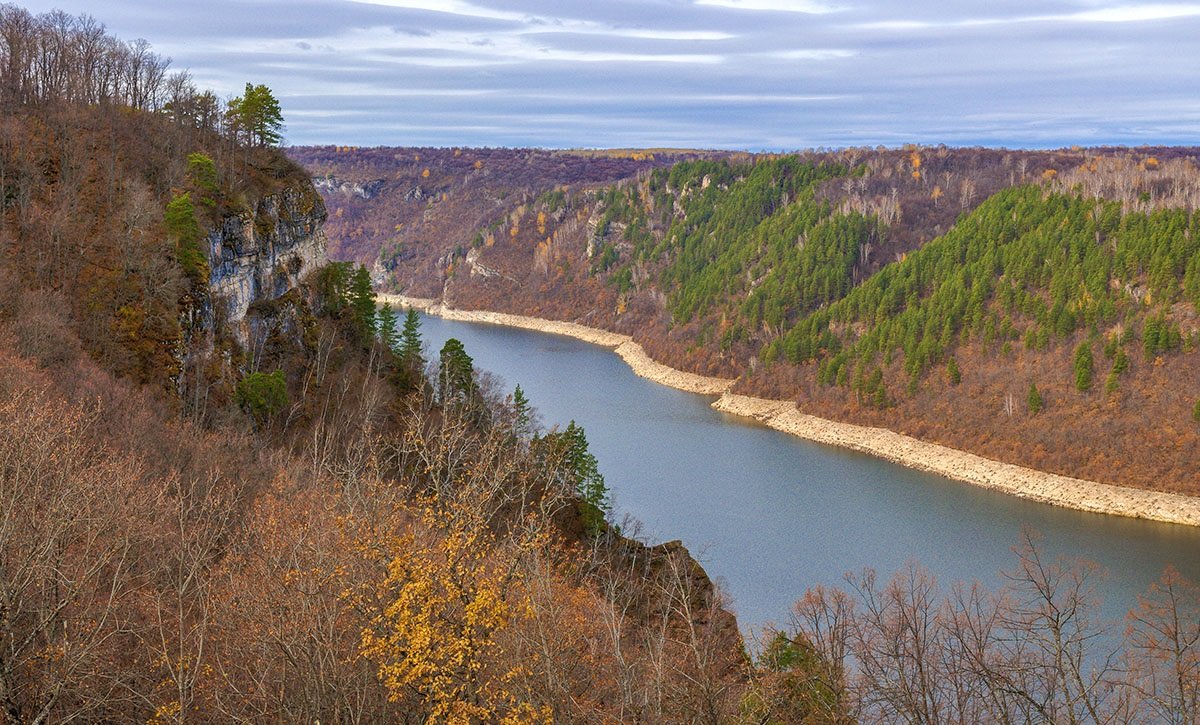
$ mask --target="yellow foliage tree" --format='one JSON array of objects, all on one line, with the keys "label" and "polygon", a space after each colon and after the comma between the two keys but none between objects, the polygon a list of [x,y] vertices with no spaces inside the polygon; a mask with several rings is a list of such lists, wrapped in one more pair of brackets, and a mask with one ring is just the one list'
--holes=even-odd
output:
[{"label": "yellow foliage tree", "polygon": [[425,508],[413,530],[389,543],[386,566],[387,576],[381,587],[383,606],[362,634],[360,652],[376,664],[379,677],[395,701],[416,693],[431,722],[461,724],[482,722],[523,723],[549,723],[551,712],[523,703],[505,685],[522,674],[520,664],[502,662],[503,652],[498,637],[513,621],[530,617],[530,603],[520,584],[515,552],[498,546],[483,517],[468,506],[454,504],[450,511]]},{"label": "yellow foliage tree", "polygon": [[544,211],[539,211],[537,217],[537,227],[540,234],[546,234],[546,221],[547,217]]}]

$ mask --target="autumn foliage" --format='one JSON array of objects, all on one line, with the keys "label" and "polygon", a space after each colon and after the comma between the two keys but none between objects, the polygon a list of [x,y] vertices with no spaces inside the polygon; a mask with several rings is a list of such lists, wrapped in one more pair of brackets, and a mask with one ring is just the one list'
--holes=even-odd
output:
[{"label": "autumn foliage", "polygon": [[[651,546],[609,521],[605,491],[581,429],[538,431],[525,397],[492,388],[475,373],[461,345],[426,366],[415,315],[398,337],[381,328],[366,271],[332,264],[277,298],[252,304],[253,349],[236,344],[216,313],[209,335],[193,334],[206,290],[202,236],[228,214],[253,214],[257,198],[286,188],[308,191],[305,175],[270,149],[250,148],[224,132],[210,102],[139,43],[121,45],[90,20],[0,6],[6,62],[0,74],[0,461],[0,713],[10,722],[795,722],[844,722],[905,714],[915,720],[1087,716],[1196,718],[1196,590],[1169,572],[1132,613],[1120,674],[1080,672],[1090,629],[1060,613],[1087,612],[1086,571],[1040,562],[1033,546],[1019,558],[1016,592],[962,593],[944,602],[916,569],[883,586],[867,575],[852,581],[854,594],[812,591],[757,658],[748,653],[720,591],[679,541]],[[521,201],[495,223],[496,269],[541,248],[527,274],[541,275],[548,291],[612,290],[593,297],[647,317],[659,303],[595,280],[586,289],[572,230],[588,229],[590,198],[554,189]],[[590,185],[668,162],[673,152],[560,155],[457,150],[389,156],[433,185],[448,185],[446,168],[478,178],[535,161]],[[88,37],[107,49],[118,70],[116,89],[72,71],[100,61],[73,57]],[[419,204],[450,204],[446,189],[417,186]],[[1164,318],[1154,353],[1173,354],[1172,318]],[[972,385],[976,357],[963,356],[962,386]],[[440,260],[472,268],[466,252]],[[645,283],[644,270],[628,271],[629,285]],[[921,175],[937,170],[924,154]],[[250,128],[255,144],[271,139]]]}]

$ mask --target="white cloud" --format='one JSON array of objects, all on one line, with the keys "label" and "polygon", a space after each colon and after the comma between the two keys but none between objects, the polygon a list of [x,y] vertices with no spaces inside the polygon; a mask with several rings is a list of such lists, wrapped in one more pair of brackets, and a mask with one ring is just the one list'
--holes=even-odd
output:
[{"label": "white cloud", "polygon": [[899,32],[938,29],[972,28],[1024,24],[1085,23],[1137,23],[1195,17],[1200,17],[1200,4],[1153,4],[1149,5],[1119,5],[1069,13],[980,17],[951,20],[918,20],[898,19],[867,22],[859,24],[858,28]]},{"label": "white cloud", "polygon": [[1121,23],[1143,22],[1200,16],[1200,5],[1192,4],[1137,4],[1108,7],[1061,16],[1064,19],[1082,22]]},{"label": "white cloud", "polygon": [[740,10],[753,11],[787,12],[811,14],[823,14],[835,12],[840,8],[815,0],[695,0],[695,5],[721,7]]},{"label": "white cloud", "polygon": [[[621,63],[710,65],[724,62],[724,55],[709,53],[650,52],[615,49],[596,50],[553,46],[534,42],[539,35],[516,30],[481,34],[458,31],[443,31],[415,35],[387,27],[372,27],[345,32],[338,36],[323,38],[308,54],[317,54],[318,58],[304,62],[272,60],[266,62],[280,68],[286,64],[298,70],[313,62],[341,64],[344,58],[381,64],[394,64],[441,68],[464,68],[533,63]],[[291,59],[297,39],[283,38],[271,41],[248,39],[226,41],[213,49],[230,54],[268,53]]]},{"label": "white cloud", "polygon": [[522,14],[488,8],[459,0],[349,0],[354,3],[377,5],[403,9],[436,12],[474,18],[510,21],[520,21],[528,17]]},{"label": "white cloud", "polygon": [[815,60],[819,61],[854,57],[858,54],[857,51],[845,49],[794,49],[767,53],[770,57],[791,60]]},{"label": "white cloud", "polygon": [[532,25],[521,31],[526,34],[550,34],[555,33],[609,36],[636,39],[676,41],[719,41],[732,39],[738,36],[729,33],[717,31],[652,29],[611,26],[598,23],[580,22],[569,22],[553,25]]}]

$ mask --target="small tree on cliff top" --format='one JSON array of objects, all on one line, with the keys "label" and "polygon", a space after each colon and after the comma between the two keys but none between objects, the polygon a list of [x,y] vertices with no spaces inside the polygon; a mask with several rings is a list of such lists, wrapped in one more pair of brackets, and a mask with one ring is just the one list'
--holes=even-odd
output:
[{"label": "small tree on cliff top", "polygon": [[267,86],[247,83],[242,96],[231,99],[228,105],[227,118],[235,136],[242,138],[249,144],[261,146],[276,146],[282,139],[283,118],[279,103]]}]

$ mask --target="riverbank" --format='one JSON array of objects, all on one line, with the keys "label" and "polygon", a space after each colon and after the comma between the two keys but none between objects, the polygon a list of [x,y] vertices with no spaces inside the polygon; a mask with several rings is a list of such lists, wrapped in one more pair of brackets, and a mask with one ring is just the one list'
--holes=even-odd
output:
[{"label": "riverbank", "polygon": [[988,459],[971,453],[920,440],[885,429],[836,422],[804,414],[791,401],[775,401],[728,393],[732,380],[707,377],[679,371],[652,360],[631,337],[573,323],[486,311],[470,311],[447,308],[437,300],[380,294],[379,300],[405,306],[410,306],[447,319],[494,324],[565,335],[615,350],[639,376],[685,391],[722,396],[711,405],[718,411],[753,419],[775,429],[812,441],[866,453],[904,466],[1043,503],[1085,511],[1195,526],[1200,526],[1200,498],[1121,487],[1054,474]]},{"label": "riverbank", "polygon": [[1200,499],[1174,494],[1127,488],[1054,474],[989,459],[967,452],[920,440],[885,429],[835,422],[802,413],[793,403],[726,393],[713,404],[714,409],[743,417],[753,418],[775,429],[813,441],[866,453],[902,465],[1034,501],[1086,511],[1195,526],[1200,526]]},{"label": "riverbank", "polygon": [[639,376],[683,391],[708,395],[719,395],[728,391],[735,381],[698,375],[675,369],[655,361],[630,336],[568,322],[548,320],[499,312],[462,310],[445,307],[439,300],[384,294],[377,294],[377,300],[401,306],[414,308],[450,320],[487,323],[573,337],[586,342],[612,348],[631,368]]}]

